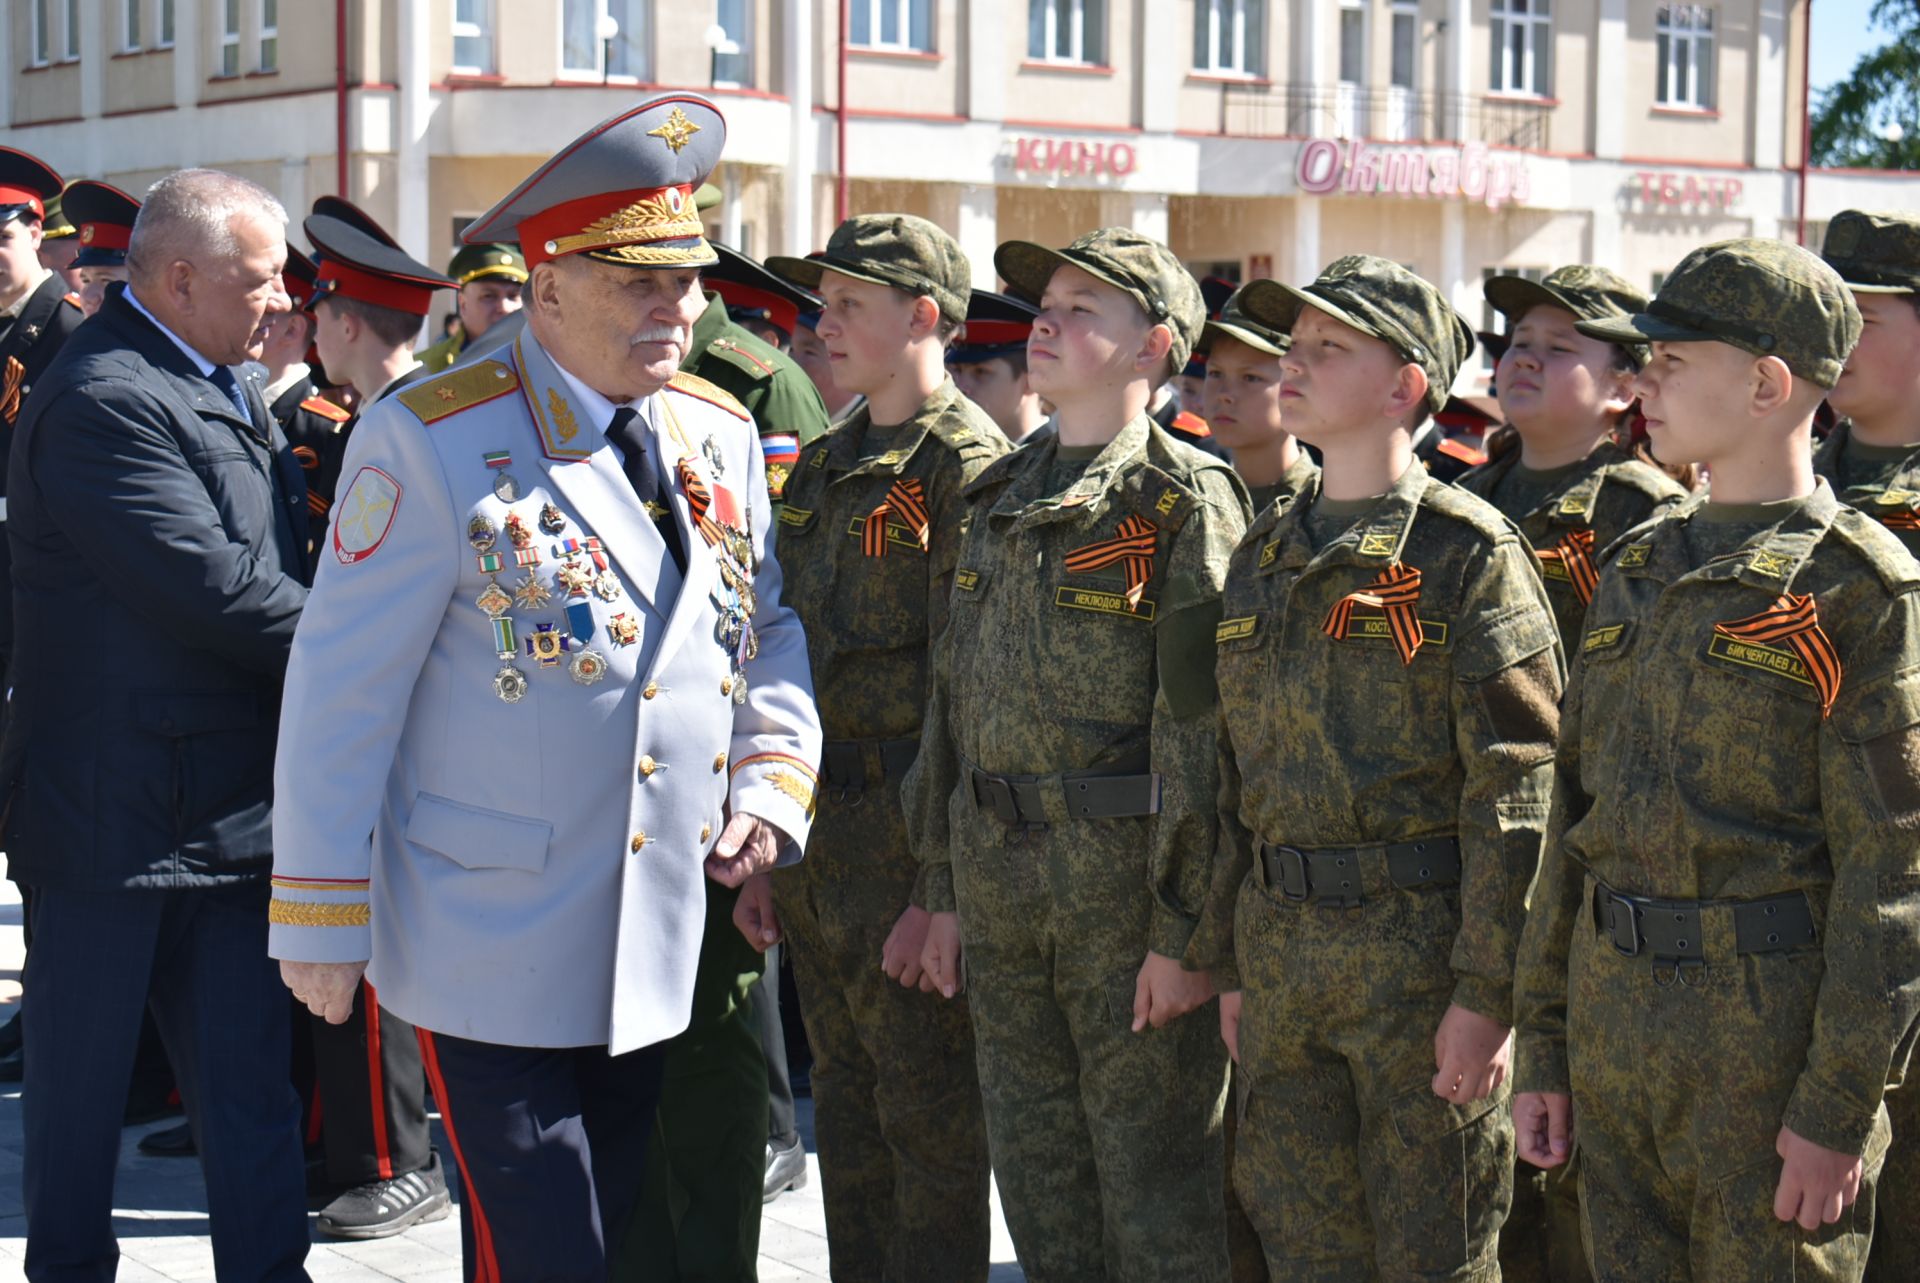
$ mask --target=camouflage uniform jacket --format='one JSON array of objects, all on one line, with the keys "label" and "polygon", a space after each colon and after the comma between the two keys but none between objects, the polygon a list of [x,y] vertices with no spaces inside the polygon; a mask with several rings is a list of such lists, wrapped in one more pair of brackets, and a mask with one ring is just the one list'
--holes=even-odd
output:
[{"label": "camouflage uniform jacket", "polygon": [[[1604,442],[1528,513],[1501,511],[1517,525],[1534,550],[1560,628],[1563,652],[1570,662],[1583,632],[1586,604],[1575,584],[1584,582],[1590,595],[1594,579],[1585,575],[1583,567],[1569,564],[1569,552],[1576,562],[1583,552],[1596,575],[1604,554],[1615,541],[1665,507],[1684,499],[1687,491],[1659,470],[1610,442]],[[1517,450],[1474,469],[1453,483],[1499,506],[1492,493],[1519,462],[1521,451]],[[1574,549],[1566,542],[1571,536],[1584,547]],[[1586,543],[1580,531],[1591,532],[1591,543]]]},{"label": "camouflage uniform jacket", "polygon": [[[1543,833],[1563,668],[1553,616],[1524,540],[1492,506],[1410,466],[1368,513],[1316,551],[1302,523],[1321,485],[1256,520],[1231,561],[1216,649],[1221,701],[1221,853],[1206,919],[1190,963],[1214,971],[1219,988],[1237,988],[1232,921],[1235,900],[1261,841],[1309,848],[1402,842],[1430,836],[1458,836],[1461,857],[1460,926],[1451,951],[1455,1003],[1504,1022],[1510,1019],[1513,964]],[[1323,628],[1337,605],[1394,565],[1420,572],[1417,614],[1424,640],[1404,664],[1380,608],[1357,607],[1346,640],[1337,640]]]},{"label": "camouflage uniform jacket", "polygon": [[1915,446],[1904,459],[1889,463],[1869,483],[1844,485],[1843,460],[1851,434],[1851,424],[1843,419],[1817,448],[1814,459],[1815,475],[1829,480],[1841,502],[1862,511],[1889,527],[1913,555],[1920,556],[1920,446]]},{"label": "camouflage uniform jacket", "polygon": [[761,438],[769,495],[777,512],[798,451],[825,433],[830,423],[818,390],[797,363],[728,318],[725,304],[716,293],[706,292],[707,307],[693,327],[683,370],[705,379],[733,395],[752,415]]},{"label": "camouflage uniform jacket", "polygon": [[[910,832],[922,869],[913,902],[934,911],[954,910],[948,805],[971,805],[965,765],[1004,775],[1046,775],[1075,770],[1155,771],[1161,780],[1160,811],[1146,820],[1145,888],[1155,901],[1147,948],[1180,959],[1202,908],[1215,841],[1216,699],[1210,656],[1228,555],[1248,520],[1245,489],[1227,465],[1177,441],[1143,414],[1127,424],[1064,492],[1047,494],[1058,439],[1023,448],[1001,458],[968,486],[971,522],[955,575],[949,625],[936,649],[934,681],[922,751],[903,788]],[[1068,555],[1150,530],[1149,554],[1078,572],[1067,568]],[[1086,841],[1134,840],[1135,828],[1087,820]],[[1136,609],[1127,604],[1129,581],[1142,584]]]},{"label": "camouflage uniform jacket", "polygon": [[[868,451],[869,416],[866,407],[803,450],[779,518],[778,543],[788,599],[805,626],[823,732],[828,740],[907,738],[918,735],[927,697],[929,648],[946,623],[949,590],[962,539],[963,488],[1009,447],[995,425],[948,380],[889,438],[885,452]],[[896,486],[912,493],[928,515],[926,544],[892,498]],[[884,554],[867,555],[863,538],[869,519],[885,522]]]},{"label": "camouflage uniform jacket", "polygon": [[[1867,1140],[1903,1034],[1920,1011],[1920,865],[1920,568],[1877,523],[1839,504],[1824,481],[1810,498],[1731,554],[1693,566],[1686,530],[1701,501],[1693,500],[1635,532],[1602,577],[1565,707],[1546,852],[1522,951],[1516,992],[1518,1089],[1567,1092],[1566,1009],[1571,932],[1594,929],[1582,874],[1623,893],[1671,899],[1748,899],[1802,890],[1811,899],[1825,957],[1810,1040],[1783,1123],[1821,1146],[1859,1154]],[[1823,717],[1816,674],[1785,640],[1767,646],[1716,633],[1715,624],[1744,621],[1773,607],[1783,594],[1809,595],[1841,675],[1831,714]]]}]

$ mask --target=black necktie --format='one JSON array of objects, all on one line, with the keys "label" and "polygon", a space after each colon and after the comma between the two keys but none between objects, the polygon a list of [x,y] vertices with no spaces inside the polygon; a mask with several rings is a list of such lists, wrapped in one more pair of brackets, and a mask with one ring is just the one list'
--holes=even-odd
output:
[{"label": "black necktie", "polygon": [[677,522],[663,492],[659,476],[648,455],[638,412],[630,406],[617,409],[606,431],[606,438],[619,448],[623,456],[623,469],[634,491],[656,526],[677,568],[684,574],[686,567],[686,554]]}]

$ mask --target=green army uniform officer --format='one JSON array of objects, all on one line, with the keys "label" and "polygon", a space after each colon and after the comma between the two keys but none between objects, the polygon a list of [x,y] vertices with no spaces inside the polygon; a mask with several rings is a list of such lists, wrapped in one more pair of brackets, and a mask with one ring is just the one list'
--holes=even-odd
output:
[{"label": "green army uniform officer", "polygon": [[[1841,418],[1815,454],[1815,472],[1829,481],[1840,500],[1880,520],[1913,552],[1920,556],[1920,217],[1906,213],[1873,213],[1847,209],[1833,218],[1828,229],[1822,256],[1844,279],[1863,315],[1862,338],[1827,400]],[[1920,1204],[1920,1171],[1910,1186]],[[1911,1121],[1920,1127],[1920,1112]]]},{"label": "green army uniform officer", "polygon": [[460,360],[466,348],[505,316],[520,310],[519,292],[529,278],[523,255],[516,245],[501,243],[463,245],[451,258],[446,275],[457,284],[458,323],[453,333],[415,354],[425,372],[431,374],[450,367]]},{"label": "green army uniform officer", "polygon": [[[1564,654],[1571,659],[1583,631],[1586,606],[1596,583],[1601,556],[1615,540],[1665,506],[1683,500],[1686,492],[1664,473],[1602,436],[1582,458],[1541,468],[1528,467],[1526,444],[1461,476],[1454,484],[1485,499],[1515,523],[1534,549],[1560,629]],[[1534,309],[1556,309],[1568,322],[1627,315],[1645,305],[1646,297],[1609,270],[1575,264],[1557,270],[1538,282],[1515,276],[1492,277],[1483,285],[1487,300],[1517,328]],[[1551,357],[1535,352],[1545,336],[1529,334],[1502,356],[1500,380],[1523,378],[1540,385],[1562,376]],[[1646,360],[1644,347],[1617,347],[1625,364],[1617,377],[1626,378]],[[1522,428],[1523,442],[1531,428]]]},{"label": "green army uniform officer", "polygon": [[1639,528],[1602,573],[1564,709],[1548,838],[1516,976],[1516,1125],[1524,1158],[1550,1168],[1579,1146],[1581,1204],[1598,1279],[1858,1280],[1889,1130],[1881,1095],[1904,1071],[1920,990],[1920,567],[1880,524],[1841,504],[1811,469],[1811,419],[1859,336],[1860,316],[1838,274],[1803,249],[1772,240],[1735,240],[1701,247],[1680,262],[1645,312],[1579,327],[1593,338],[1654,344],[1651,363],[1634,384],[1660,457],[1707,466],[1713,489]]},{"label": "green army uniform officer", "polygon": [[1473,343],[1471,331],[1430,284],[1387,260],[1355,255],[1335,262],[1304,290],[1261,281],[1246,288],[1243,310],[1293,338],[1285,363],[1289,430],[1323,450],[1323,473],[1296,499],[1263,512],[1233,555],[1216,643],[1220,705],[1221,857],[1195,954],[1222,990],[1221,1025],[1243,1073],[1234,1183],[1277,1279],[1497,1279],[1496,1236],[1510,1203],[1514,1149],[1498,1050],[1506,1040],[1513,958],[1540,843],[1562,668],[1554,622],[1525,541],[1489,504],[1431,477],[1415,458],[1411,434],[1440,404]]},{"label": "green army uniform officer", "polygon": [[[1814,470],[1831,484],[1840,500],[1883,522],[1912,553],[1920,554],[1920,219],[1909,213],[1870,213],[1848,209],[1831,220],[1822,253],[1846,283],[1863,315],[1862,336],[1827,401],[1843,418],[1815,453]],[[1875,1232],[1867,1277],[1877,1283],[1920,1278],[1920,1083],[1889,1093],[1886,1100],[1894,1137],[1877,1195]]]},{"label": "green army uniform officer", "polygon": [[[774,903],[789,942],[813,1060],[812,1085],[832,1273],[837,1279],[984,1281],[990,1261],[989,1165],[968,1006],[917,987],[925,912],[910,907],[917,876],[898,790],[920,747],[932,642],[943,629],[962,536],[963,490],[1009,447],[991,418],[960,394],[943,369],[944,336],[964,318],[972,272],[966,257],[947,234],[921,218],[875,213],[843,222],[819,259],[775,258],[768,267],[827,298],[819,329],[836,343],[851,330],[842,380],[873,394],[851,418],[803,450],[777,526],[787,598],[802,615],[824,732],[820,810],[804,861],[771,877]],[[892,951],[910,945],[910,967],[894,965]]]},{"label": "green army uniform officer", "polygon": [[1223,1280],[1227,1273],[1219,1122],[1227,1072],[1202,977],[1180,967],[1204,898],[1215,833],[1215,692],[1209,657],[1227,556],[1246,524],[1246,492],[1225,463],[1174,440],[1145,413],[1153,390],[1184,364],[1205,319],[1198,285],[1166,247],[1125,229],[1103,229],[1058,252],[1018,241],[1000,246],[995,265],[1013,292],[1042,301],[1028,349],[1034,389],[1055,406],[1057,432],[996,461],[968,487],[970,527],[957,565],[948,627],[939,644],[922,750],[903,790],[915,852],[924,866],[915,902],[935,912],[926,955],[943,993],[958,989],[954,928],[964,959],[991,1150],[1006,1219],[1028,1280]]}]

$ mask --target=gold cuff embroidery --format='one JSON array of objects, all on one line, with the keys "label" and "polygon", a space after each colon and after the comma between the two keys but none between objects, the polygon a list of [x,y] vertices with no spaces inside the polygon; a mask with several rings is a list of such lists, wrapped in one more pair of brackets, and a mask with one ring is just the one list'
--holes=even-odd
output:
[{"label": "gold cuff embroidery", "polygon": [[284,900],[275,897],[269,904],[269,920],[272,924],[302,927],[354,927],[370,925],[370,910],[366,903],[331,904]]}]

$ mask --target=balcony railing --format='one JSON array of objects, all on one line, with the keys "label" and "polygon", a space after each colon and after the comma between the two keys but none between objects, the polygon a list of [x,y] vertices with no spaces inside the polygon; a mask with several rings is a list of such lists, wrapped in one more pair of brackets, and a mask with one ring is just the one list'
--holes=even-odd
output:
[{"label": "balcony railing", "polygon": [[1396,88],[1370,88],[1344,83],[1329,85],[1268,85],[1227,83],[1221,86],[1219,131],[1225,135],[1263,137],[1321,137],[1403,142],[1455,140],[1531,150],[1550,150],[1552,104]]}]

